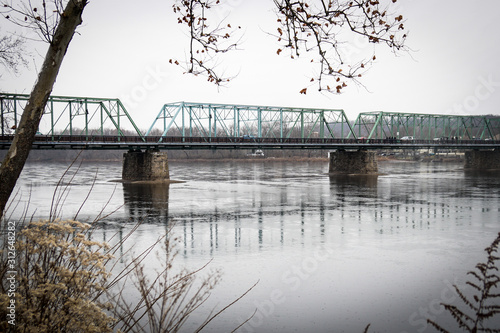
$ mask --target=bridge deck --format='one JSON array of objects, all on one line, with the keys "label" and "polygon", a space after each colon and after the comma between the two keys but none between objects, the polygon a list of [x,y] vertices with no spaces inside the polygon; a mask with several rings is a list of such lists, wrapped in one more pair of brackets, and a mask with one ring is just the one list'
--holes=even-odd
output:
[{"label": "bridge deck", "polygon": [[[254,137],[250,138],[240,137],[172,137],[150,136],[145,137],[137,136],[96,136],[74,135],[72,136],[37,136],[33,144],[32,149],[80,149],[103,150],[127,150],[140,149],[181,150],[204,149],[321,149],[325,150],[346,149],[362,149],[371,150],[384,149],[388,150],[409,149],[451,149],[455,150],[474,149],[500,149],[500,141],[496,140],[409,140],[387,139],[345,139],[323,138],[262,138]],[[0,150],[8,149],[13,139],[14,135],[2,135],[0,139]]]}]

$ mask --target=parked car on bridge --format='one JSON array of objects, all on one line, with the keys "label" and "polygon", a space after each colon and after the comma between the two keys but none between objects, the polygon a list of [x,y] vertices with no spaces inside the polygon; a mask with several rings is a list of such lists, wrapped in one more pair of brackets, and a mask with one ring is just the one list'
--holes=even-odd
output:
[{"label": "parked car on bridge", "polygon": [[252,135],[243,135],[242,138],[245,141],[255,141],[256,137]]}]

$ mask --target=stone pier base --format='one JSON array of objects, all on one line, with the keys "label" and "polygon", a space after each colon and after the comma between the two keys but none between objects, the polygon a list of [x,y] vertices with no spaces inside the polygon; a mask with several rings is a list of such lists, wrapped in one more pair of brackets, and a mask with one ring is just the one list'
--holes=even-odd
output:
[{"label": "stone pier base", "polygon": [[362,150],[358,151],[347,151],[339,150],[334,152],[330,152],[329,171],[330,174],[378,174],[378,165],[375,153]]},{"label": "stone pier base", "polygon": [[464,168],[470,170],[500,170],[500,150],[487,151],[474,150],[470,151],[465,151],[465,159]]},{"label": "stone pier base", "polygon": [[149,151],[130,151],[123,154],[123,160],[122,179],[132,181],[145,181],[164,180],[169,179],[169,172],[167,156],[167,152]]}]

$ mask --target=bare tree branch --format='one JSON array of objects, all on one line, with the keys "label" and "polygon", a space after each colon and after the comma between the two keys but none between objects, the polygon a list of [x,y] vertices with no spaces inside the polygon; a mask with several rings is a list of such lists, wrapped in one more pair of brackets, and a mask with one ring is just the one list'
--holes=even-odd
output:
[{"label": "bare tree branch", "polygon": [[[187,25],[189,28],[189,35],[190,39],[189,48],[189,57],[185,71],[190,74],[207,76],[209,82],[219,85],[230,81],[233,77],[227,77],[216,71],[217,63],[215,63],[215,56],[236,49],[240,39],[233,41],[234,37],[241,27],[233,28],[230,23],[218,22],[214,28],[209,24],[207,12],[215,6],[220,4],[220,0],[176,0],[173,6],[173,11],[178,14],[178,23]],[[180,64],[179,61],[170,59],[170,63]]]},{"label": "bare tree branch", "polygon": [[[390,14],[390,6],[382,7],[379,0],[350,0],[338,1],[312,0],[308,1],[294,0],[274,0],[277,10],[278,20],[277,37],[282,46],[277,50],[278,55],[286,48],[290,49],[290,54],[292,58],[298,57],[303,53],[314,53],[311,62],[318,64],[319,70],[317,76],[310,80],[317,81],[318,89],[339,93],[347,85],[348,79],[357,82],[367,68],[376,58],[375,54],[360,61],[342,56],[342,49],[352,36],[361,36],[367,39],[370,43],[379,44],[385,44],[395,52],[405,50],[406,35],[402,14]],[[301,93],[306,93],[306,89],[302,89]],[[395,4],[398,0],[390,0]]]},{"label": "bare tree branch", "polygon": [[19,67],[26,66],[28,65],[25,55],[26,54],[25,47],[25,40],[22,38],[10,35],[0,37],[0,64],[6,68],[6,69],[11,70],[15,73],[18,73]]},{"label": "bare tree branch", "polygon": [[19,2],[20,1],[2,0],[0,14],[16,25],[31,30],[36,33],[39,39],[46,42],[51,43],[57,27],[64,10],[63,0],[55,0],[49,1],[41,0],[35,1],[31,0]]}]

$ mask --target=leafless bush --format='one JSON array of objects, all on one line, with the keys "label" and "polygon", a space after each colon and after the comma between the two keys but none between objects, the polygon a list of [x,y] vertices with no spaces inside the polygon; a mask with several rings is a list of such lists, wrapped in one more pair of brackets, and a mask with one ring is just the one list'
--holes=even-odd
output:
[{"label": "leafless bush", "polygon": [[474,333],[479,332],[500,332],[499,322],[500,314],[500,307],[499,303],[500,295],[500,277],[498,265],[500,258],[498,255],[498,248],[500,244],[500,232],[490,246],[485,249],[488,255],[486,262],[477,264],[476,269],[466,273],[471,277],[466,283],[470,290],[464,290],[454,285],[455,290],[462,304],[458,306],[451,304],[442,304],[444,308],[454,319],[458,327],[450,331],[444,328],[435,321],[428,319],[429,323],[440,332],[470,332]]}]

